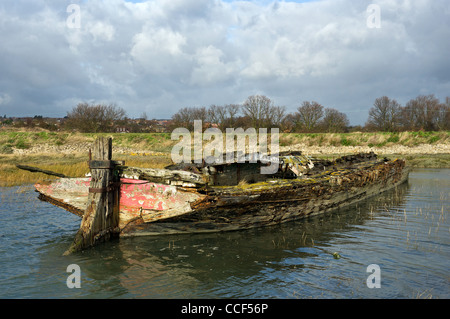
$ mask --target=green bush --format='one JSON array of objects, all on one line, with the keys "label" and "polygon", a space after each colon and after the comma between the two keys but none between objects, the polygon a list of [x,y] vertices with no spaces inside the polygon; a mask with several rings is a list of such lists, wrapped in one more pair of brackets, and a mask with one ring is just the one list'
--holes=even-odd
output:
[{"label": "green bush", "polygon": [[16,148],[21,149],[28,149],[29,147],[29,146],[23,139],[19,139],[16,143],[15,146]]},{"label": "green bush", "polygon": [[340,142],[342,146],[351,146],[353,144],[352,141],[348,140],[346,137],[342,137]]},{"label": "green bush", "polygon": [[435,136],[430,137],[428,141],[428,143],[432,144],[438,141],[439,139],[440,141],[440,136],[435,135]]},{"label": "green bush", "polygon": [[49,137],[47,133],[48,132],[38,132],[40,133],[36,133],[35,136],[37,138],[38,138],[42,139],[47,140]]},{"label": "green bush", "polygon": [[390,143],[388,142],[394,143],[398,143],[399,141],[399,135],[397,134],[393,134],[388,138],[387,142]]}]

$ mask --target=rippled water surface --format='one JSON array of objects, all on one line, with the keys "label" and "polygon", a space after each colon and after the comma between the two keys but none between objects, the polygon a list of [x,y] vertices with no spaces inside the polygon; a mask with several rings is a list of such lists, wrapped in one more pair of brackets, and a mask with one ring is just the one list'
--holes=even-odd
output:
[{"label": "rippled water surface", "polygon": [[[50,204],[39,201],[31,186],[0,189],[0,287],[0,298],[443,298],[450,298],[450,197],[450,169],[424,169],[412,171],[409,181],[395,190],[385,193],[345,210],[274,227],[218,234],[131,238],[115,241],[72,256],[62,256],[63,252],[68,248],[80,224],[80,218]],[[81,270],[81,288],[69,289],[66,284],[69,264],[78,264]],[[366,279],[373,274],[366,269],[371,263],[379,266],[381,287],[369,289]]]}]

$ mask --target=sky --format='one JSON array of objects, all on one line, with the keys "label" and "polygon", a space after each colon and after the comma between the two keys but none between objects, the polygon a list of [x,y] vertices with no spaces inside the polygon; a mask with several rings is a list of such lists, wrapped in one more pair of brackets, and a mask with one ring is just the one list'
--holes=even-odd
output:
[{"label": "sky", "polygon": [[387,96],[403,104],[421,94],[434,94],[443,102],[450,92],[450,0],[328,0],[300,1],[168,0],[134,1],[116,0],[2,0],[0,4],[0,115],[62,117],[80,102],[114,104],[125,109],[130,118],[140,117],[145,111],[148,118],[168,119],[181,108],[243,103],[250,95],[260,94],[271,98],[275,105],[284,106],[288,112],[295,112],[303,101],[314,101],[347,114],[351,125],[363,125],[376,97]]}]

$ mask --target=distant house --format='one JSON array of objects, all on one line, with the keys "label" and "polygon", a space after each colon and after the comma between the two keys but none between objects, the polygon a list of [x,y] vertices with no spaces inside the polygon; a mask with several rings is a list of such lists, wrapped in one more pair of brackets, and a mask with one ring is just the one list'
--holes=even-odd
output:
[{"label": "distant house", "polygon": [[117,127],[116,129],[116,133],[128,133],[130,132],[129,128],[125,127]]},{"label": "distant house", "polygon": [[169,122],[169,120],[156,120],[158,125],[165,126],[167,126]]}]

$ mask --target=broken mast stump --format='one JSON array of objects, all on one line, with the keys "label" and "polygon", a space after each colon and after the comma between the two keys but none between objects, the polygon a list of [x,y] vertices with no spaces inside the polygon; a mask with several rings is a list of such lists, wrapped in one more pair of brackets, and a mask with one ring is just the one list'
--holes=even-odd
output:
[{"label": "broken mast stump", "polygon": [[115,162],[111,160],[112,156],[112,139],[100,137],[94,142],[92,156],[92,160],[90,159],[89,164],[91,175],[91,179],[88,197],[88,204],[84,213],[80,227],[71,246],[65,253],[65,255],[82,250],[118,236],[119,232],[119,186],[120,180],[118,175],[114,171]]}]

